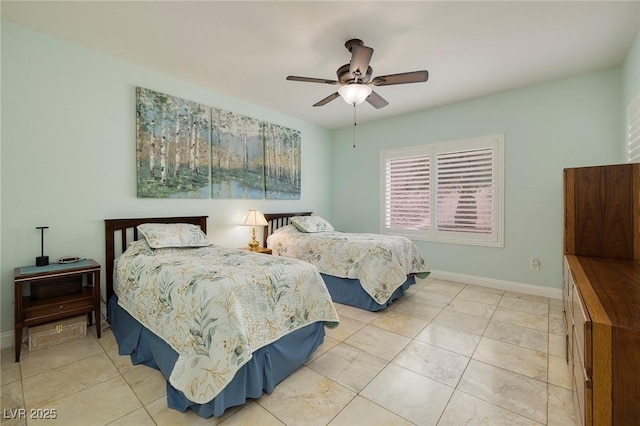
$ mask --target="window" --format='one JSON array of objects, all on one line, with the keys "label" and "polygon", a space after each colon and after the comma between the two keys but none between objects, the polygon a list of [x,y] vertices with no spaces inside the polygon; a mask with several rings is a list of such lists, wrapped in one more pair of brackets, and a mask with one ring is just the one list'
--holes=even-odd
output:
[{"label": "window", "polygon": [[640,91],[631,102],[627,110],[627,158],[628,162],[640,162]]},{"label": "window", "polygon": [[503,247],[503,135],[467,140],[441,143],[401,149],[386,150],[381,153],[381,217],[382,233],[404,235],[413,239],[488,246]]}]

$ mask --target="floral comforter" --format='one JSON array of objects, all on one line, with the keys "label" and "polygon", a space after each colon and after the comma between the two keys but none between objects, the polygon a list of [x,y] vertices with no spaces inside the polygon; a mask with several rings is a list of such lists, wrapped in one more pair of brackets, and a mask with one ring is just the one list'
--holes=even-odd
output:
[{"label": "floral comforter", "polygon": [[151,249],[144,239],[133,243],[116,261],[114,287],[120,305],[146,327],[165,340],[180,355],[168,381],[195,403],[204,403],[213,399],[232,379],[238,369],[252,358],[252,352],[299,328],[318,321],[337,323],[339,319],[321,277],[315,267],[304,262],[219,247]]},{"label": "floral comforter", "polygon": [[266,240],[274,255],[294,257],[314,264],[321,273],[344,278],[357,278],[366,292],[379,304],[386,303],[395,289],[405,282],[409,273],[427,273],[429,268],[415,244],[406,237],[380,234],[358,233],[346,233],[334,231],[311,233],[300,232],[290,224],[277,230]]}]

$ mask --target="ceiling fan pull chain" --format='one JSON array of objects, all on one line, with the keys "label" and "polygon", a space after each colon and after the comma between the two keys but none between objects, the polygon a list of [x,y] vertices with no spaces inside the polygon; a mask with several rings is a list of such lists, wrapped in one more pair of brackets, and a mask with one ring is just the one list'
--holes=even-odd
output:
[{"label": "ceiling fan pull chain", "polygon": [[357,126],[356,117],[356,105],[354,102],[353,107],[354,124],[353,129],[353,148],[357,147],[356,146],[355,144],[356,136],[356,124]]}]

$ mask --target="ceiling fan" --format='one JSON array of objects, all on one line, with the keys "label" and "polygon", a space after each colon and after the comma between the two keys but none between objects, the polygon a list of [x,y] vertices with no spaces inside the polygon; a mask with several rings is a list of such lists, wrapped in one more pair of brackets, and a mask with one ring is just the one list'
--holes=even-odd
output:
[{"label": "ceiling fan", "polygon": [[322,106],[341,96],[349,104],[356,105],[366,101],[377,109],[383,108],[388,105],[388,101],[372,90],[371,86],[385,86],[401,84],[424,82],[428,81],[428,70],[423,70],[382,76],[372,77],[373,70],[369,64],[374,50],[364,45],[363,41],[359,39],[350,39],[344,45],[351,53],[351,60],[349,64],[343,65],[337,69],[337,80],[333,80],[295,76],[287,76],[286,80],[336,85],[340,85],[338,91],[315,103],[313,107]]}]

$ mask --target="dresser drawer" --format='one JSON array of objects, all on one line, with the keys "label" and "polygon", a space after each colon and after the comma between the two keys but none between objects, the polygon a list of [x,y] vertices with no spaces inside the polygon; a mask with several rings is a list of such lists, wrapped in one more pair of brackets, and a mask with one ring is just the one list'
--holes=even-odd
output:
[{"label": "dresser drawer", "polygon": [[[591,425],[593,421],[593,417],[591,411],[592,407],[593,389],[592,380],[587,371],[579,352],[577,345],[575,345],[573,354],[574,402],[577,402],[576,409],[580,415],[581,424],[586,425]],[[575,332],[574,337],[575,339],[576,333]]]},{"label": "dresser drawer", "polygon": [[[574,392],[576,396],[578,404],[578,410],[581,414],[581,418],[584,419],[585,396],[586,378],[584,363],[577,345],[574,345],[573,358],[573,364]],[[573,338],[577,341],[576,333],[574,331]]]},{"label": "dresser drawer", "polygon": [[572,312],[571,301],[573,290],[575,288],[574,279],[566,259],[566,257],[564,261],[563,280],[563,308],[568,316],[572,316]]},{"label": "dresser drawer", "polygon": [[579,398],[579,393],[575,390],[579,387],[577,386],[575,374],[573,377],[573,381],[572,386],[573,384],[574,391],[572,392],[573,398],[574,413],[576,417],[576,424],[584,426],[586,425],[584,417],[584,400],[581,401]]},{"label": "dresser drawer", "polygon": [[567,363],[571,366],[572,361],[573,341],[573,333],[574,323],[572,315],[572,309],[571,305],[572,301],[572,293],[575,287],[574,282],[567,259],[565,258],[563,263],[564,267],[563,272],[563,321],[565,336],[565,354]]},{"label": "dresser drawer", "polygon": [[592,366],[591,357],[591,321],[581,296],[580,291],[577,287],[574,287],[572,294],[572,316],[574,328],[573,354],[582,360],[587,372],[590,374]]},{"label": "dresser drawer", "polygon": [[565,336],[566,361],[570,369],[573,363],[573,359],[574,337],[574,331],[575,327],[571,323]]}]

